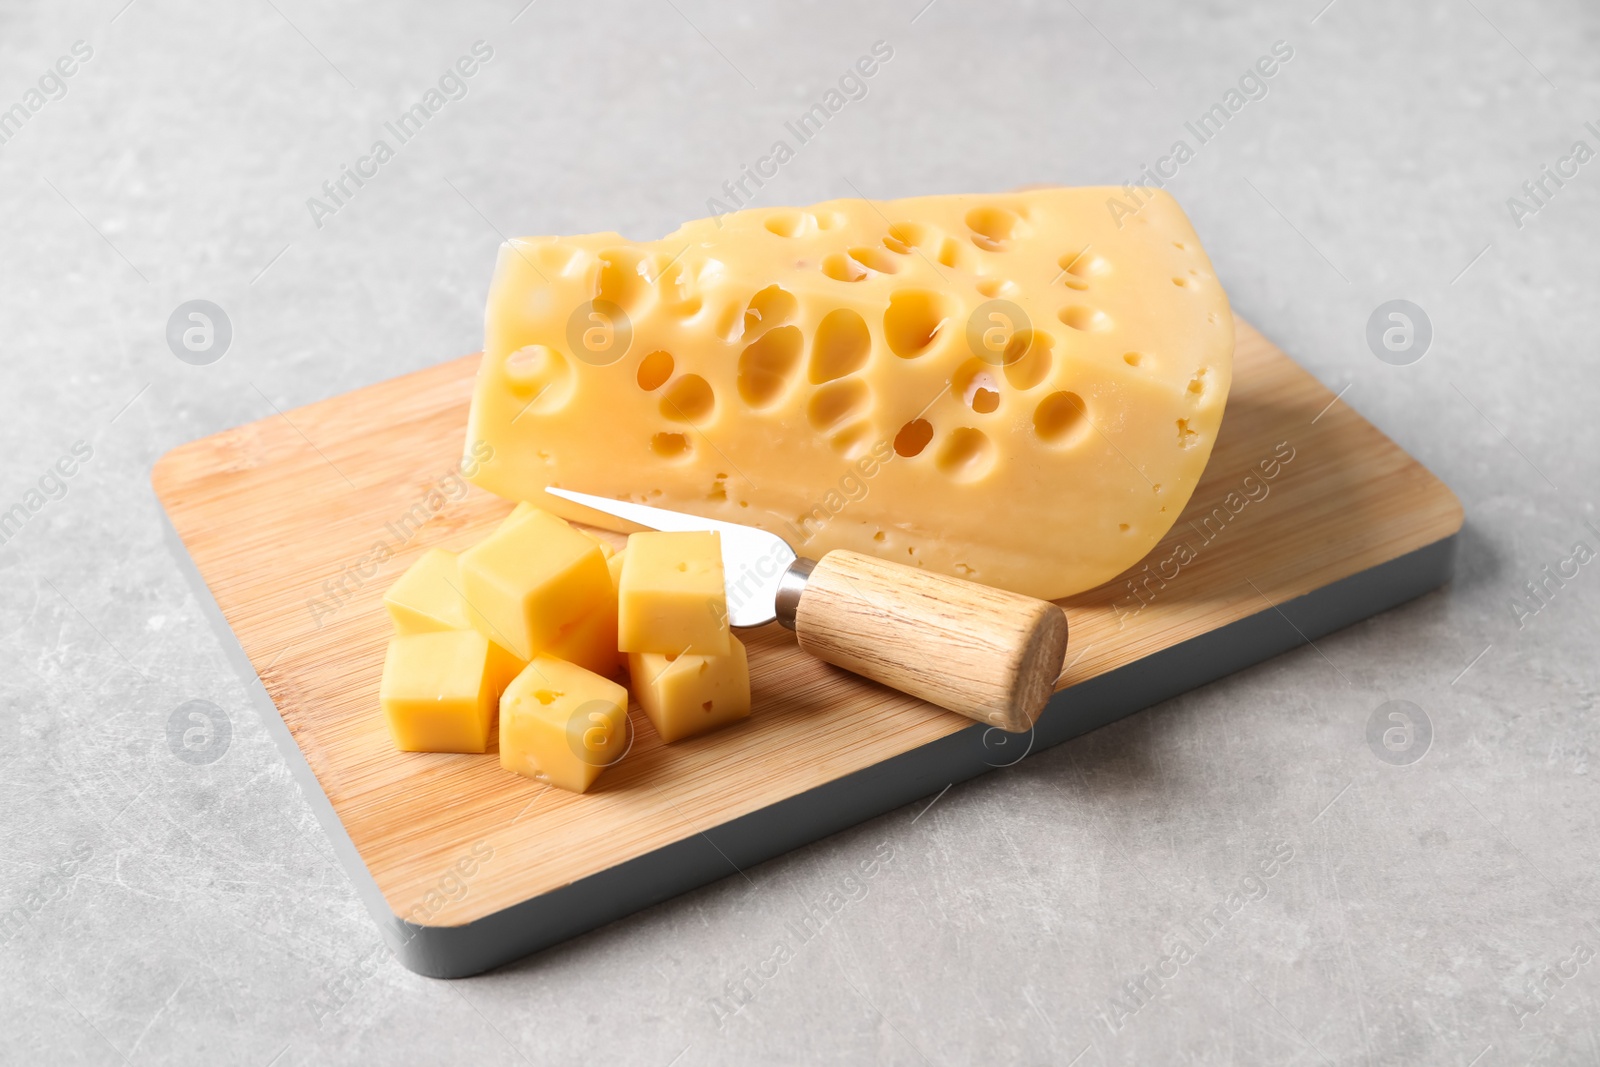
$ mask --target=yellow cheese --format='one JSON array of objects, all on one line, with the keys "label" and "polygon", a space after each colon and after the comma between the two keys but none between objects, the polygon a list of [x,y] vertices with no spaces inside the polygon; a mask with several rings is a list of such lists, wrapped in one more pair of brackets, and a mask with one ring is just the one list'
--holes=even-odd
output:
[{"label": "yellow cheese", "polygon": [[1217,435],[1230,382],[1233,334],[1229,305],[1187,218],[1166,192],[1139,190],[1132,213],[1124,190],[1100,188],[878,201],[840,200],[804,209],[753,209],[687,224],[659,242],[631,243],[614,234],[516,240],[502,246],[488,303],[485,346],[466,439],[494,446],[473,479],[488,490],[600,526],[615,521],[542,492],[550,484],[761,526],[812,557],[843,547],[1045,597],[1061,597],[1104,582],[1142,557],[1174,523],[1200,476]]},{"label": "yellow cheese", "polygon": [[474,630],[454,630],[397,636],[389,643],[380,689],[380,702],[395,746],[403,751],[481,753],[486,751],[499,694],[524,667],[522,662]]},{"label": "yellow cheese", "polygon": [[719,533],[711,532],[652,532],[630,535],[618,587],[618,649],[631,653],[727,655],[730,638]]},{"label": "yellow cheese", "polygon": [[[501,523],[497,531],[507,528],[523,518],[540,510],[526,501],[520,501]],[[608,561],[613,557],[616,551],[612,545],[587,529],[580,529],[579,532],[588,537],[600,548],[603,555]]]},{"label": "yellow cheese", "polygon": [[676,657],[647,653],[631,653],[628,657],[633,694],[665,743],[670,743],[747,717],[752,709],[746,648],[735,638],[730,638],[730,653],[720,656],[685,655]]},{"label": "yellow cheese", "polygon": [[472,622],[483,634],[525,660],[549,648],[590,612],[592,605],[602,603],[613,594],[605,558],[594,541],[555,516],[536,509],[513,522],[505,523],[484,540],[459,556],[463,589]]},{"label": "yellow cheese", "polygon": [[458,559],[455,553],[435,548],[427,551],[404,572],[385,593],[384,602],[393,622],[396,633],[404,635],[472,627],[462,598]]},{"label": "yellow cheese", "polygon": [[614,593],[620,589],[621,572],[626,558],[626,547],[622,550],[617,552],[607,561]]},{"label": "yellow cheese", "polygon": [[503,768],[578,793],[585,792],[602,772],[627,750],[627,693],[623,686],[561,659],[542,655],[530,662],[505,691],[499,703],[499,749]]}]

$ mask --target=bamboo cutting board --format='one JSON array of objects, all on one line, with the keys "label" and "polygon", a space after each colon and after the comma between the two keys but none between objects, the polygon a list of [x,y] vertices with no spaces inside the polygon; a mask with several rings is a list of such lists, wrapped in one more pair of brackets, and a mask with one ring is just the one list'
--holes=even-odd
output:
[{"label": "bamboo cutting board", "polygon": [[386,586],[429,546],[461,550],[483,536],[512,506],[462,482],[456,473],[477,357],[467,357],[265,419],[178,447],[157,462],[152,480],[215,620],[237,640],[240,668],[260,682],[263,714],[386,936],[406,966],[437,977],[473,973],[558,941],[1104,723],[1419,594],[1448,579],[1463,511],[1449,489],[1241,320],[1228,413],[1205,475],[1177,525],[1138,568],[1096,590],[1065,600],[1072,634],[1058,693],[1031,736],[1009,737],[803,656],[790,633],[772,625],[747,635],[755,712],[744,723],[665,747],[635,705],[633,748],[587,795],[572,795],[502,771],[496,756],[400,753],[390,743],[376,697],[390,625],[380,599]]}]

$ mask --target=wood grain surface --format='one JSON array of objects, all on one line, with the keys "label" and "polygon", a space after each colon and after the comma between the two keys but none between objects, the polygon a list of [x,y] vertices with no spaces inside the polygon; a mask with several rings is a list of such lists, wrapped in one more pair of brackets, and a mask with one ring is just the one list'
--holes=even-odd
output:
[{"label": "wood grain surface", "polygon": [[1019,733],[1032,727],[1052,693],[1064,661],[1069,629],[1064,611],[1050,602],[846,550],[827,552],[810,573],[796,611],[795,629],[800,649],[813,656],[1003,730]]},{"label": "wood grain surface", "polygon": [[[398,916],[443,927],[478,918],[972,725],[970,721],[802,654],[793,634],[775,625],[741,634],[749,650],[755,713],[727,729],[665,747],[635,705],[633,750],[584,796],[566,793],[502,771],[497,757],[395,752],[376,704],[389,623],[380,599],[386,586],[429,546],[461,550],[483,536],[512,505],[464,484],[456,473],[477,356],[463,358],[239,427],[174,449],[157,463],[152,480],[170,518],[374,879]],[[1444,538],[1461,527],[1461,505],[1442,483],[1242,321],[1237,323],[1235,378],[1223,429],[1197,493],[1166,538],[1137,568],[1095,590],[1063,601],[1073,632],[1059,686],[1072,685]]]}]

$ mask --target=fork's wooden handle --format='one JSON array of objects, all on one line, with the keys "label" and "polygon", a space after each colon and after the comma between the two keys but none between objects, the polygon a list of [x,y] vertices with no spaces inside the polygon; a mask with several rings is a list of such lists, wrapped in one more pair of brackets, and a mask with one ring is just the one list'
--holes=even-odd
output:
[{"label": "fork's wooden handle", "polygon": [[814,656],[940,706],[1009,731],[1023,731],[1031,727],[1051,695],[1063,664],[1068,628],[1064,611],[1052,603],[839,549],[822,556],[805,579],[794,607],[794,627],[801,648]]}]

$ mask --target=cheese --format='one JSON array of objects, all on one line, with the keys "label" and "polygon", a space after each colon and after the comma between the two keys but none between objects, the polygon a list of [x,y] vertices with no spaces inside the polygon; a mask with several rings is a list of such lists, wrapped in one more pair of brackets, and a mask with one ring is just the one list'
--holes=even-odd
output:
[{"label": "cheese", "polygon": [[729,650],[730,636],[719,533],[711,532],[647,532],[630,535],[618,587],[618,649],[631,653],[726,655]]},{"label": "cheese", "polygon": [[486,636],[525,660],[550,648],[588,615],[592,607],[614,595],[606,562],[594,539],[580,533],[552,514],[534,509],[513,521],[505,522],[483,541],[463,552],[459,558],[464,595],[472,623]]},{"label": "cheese", "polygon": [[471,625],[462,595],[457,554],[435,547],[427,551],[404,572],[385,593],[384,601],[397,634],[405,635],[446,630],[470,629]]},{"label": "cheese", "polygon": [[605,769],[626,751],[628,693],[622,686],[578,666],[550,656],[538,656],[506,688],[499,702],[499,745],[502,768],[575,792],[584,793]]},{"label": "cheese", "polygon": [[[568,621],[563,628],[550,638],[543,651],[603,675],[611,675],[621,668],[623,660],[617,649],[617,609],[616,584],[613,578],[608,591],[596,589],[597,601],[579,606],[577,619]],[[497,528],[495,534],[508,531],[530,516],[540,514],[540,510],[525,502],[520,502]],[[607,563],[608,573],[614,571],[612,561],[616,554],[612,546],[586,529],[577,531],[598,546]]]},{"label": "cheese", "polygon": [[524,667],[523,662],[471,629],[396,636],[389,645],[380,686],[380,702],[394,745],[402,751],[485,753],[499,695]]},{"label": "cheese", "polygon": [[831,202],[804,209],[753,209],[689,223],[659,242],[631,243],[614,234],[516,240],[502,246],[488,302],[484,351],[466,440],[493,446],[473,480],[490,491],[592,524],[615,527],[614,520],[542,492],[550,484],[767,528],[810,557],[843,547],[1048,598],[1070,595],[1111,578],[1150,550],[1180,514],[1214,446],[1230,382],[1233,333],[1228,302],[1188,221],[1167,193],[1142,189],[1138,212],[1106,210],[1117,189],[1046,189],[1012,194]]},{"label": "cheese", "polygon": [[685,655],[676,657],[650,653],[630,653],[628,659],[633,693],[664,742],[671,743],[750,716],[751,700],[747,655],[743,643],[731,637],[729,654],[717,656]]},{"label": "cheese", "polygon": [[[524,500],[518,503],[497,528],[497,532],[516,524],[520,520],[540,510]],[[579,529],[578,532],[591,539],[600,549],[604,557],[609,561],[616,553],[613,546],[587,529]]]}]

